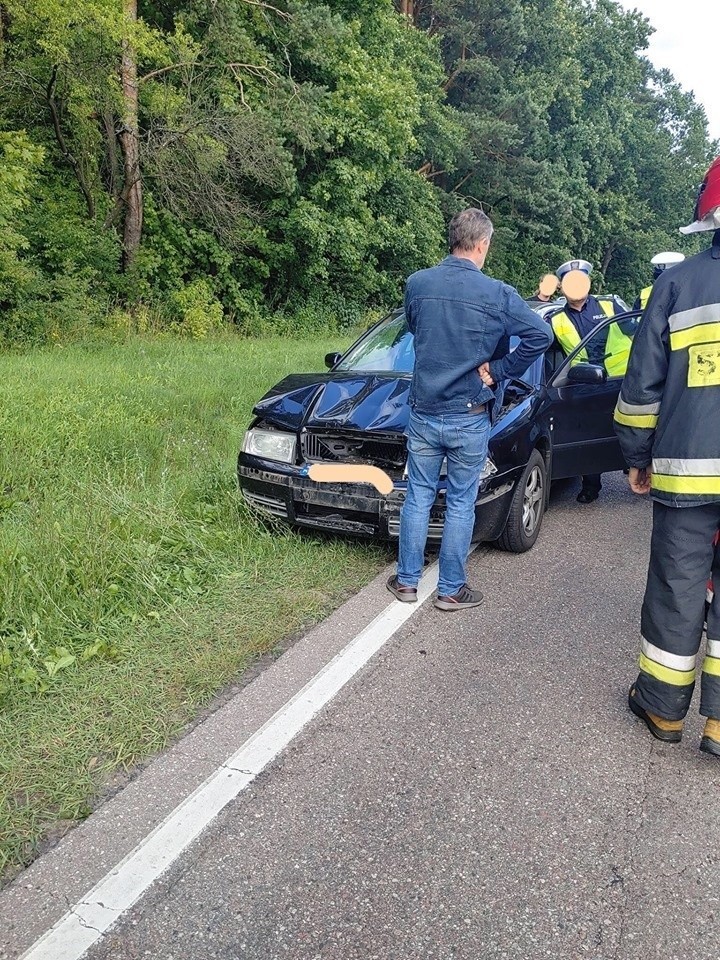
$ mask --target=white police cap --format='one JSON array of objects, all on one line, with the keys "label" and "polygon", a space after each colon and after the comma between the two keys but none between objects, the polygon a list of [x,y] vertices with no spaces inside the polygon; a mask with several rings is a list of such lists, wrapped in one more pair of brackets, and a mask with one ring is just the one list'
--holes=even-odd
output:
[{"label": "white police cap", "polygon": [[589,276],[591,273],[593,268],[591,263],[585,260],[577,259],[568,261],[560,266],[555,273],[560,280],[569,272],[577,270],[584,272]]},{"label": "white police cap", "polygon": [[668,267],[684,261],[685,255],[678,252],[668,252],[670,251],[657,254],[652,258],[651,263],[654,266]]}]

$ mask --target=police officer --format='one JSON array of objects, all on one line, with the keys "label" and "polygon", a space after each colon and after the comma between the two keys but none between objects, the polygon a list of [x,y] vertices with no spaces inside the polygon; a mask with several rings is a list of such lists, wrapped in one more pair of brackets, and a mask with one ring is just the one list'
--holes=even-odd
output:
[{"label": "police officer", "polygon": [[[566,356],[576,350],[582,339],[607,317],[611,317],[625,311],[625,306],[614,298],[600,301],[589,293],[592,266],[588,261],[575,259],[562,264],[556,272],[567,303],[552,316],[550,322],[556,338]],[[622,375],[629,354],[630,342],[621,332],[613,330],[604,337],[592,338],[589,352],[584,350],[578,354],[574,362],[588,362],[605,365],[610,375]],[[577,497],[579,503],[587,504],[597,500],[602,486],[601,474],[583,475],[581,489]]]},{"label": "police officer", "polygon": [[[657,280],[664,270],[681,262],[685,259],[684,254],[677,252],[671,252],[669,251],[658,254],[652,258],[651,263],[653,267],[653,283]],[[652,283],[642,289],[633,306],[633,310],[644,310],[652,290]]]},{"label": "police officer", "polygon": [[636,494],[651,494],[653,502],[653,528],[647,584],[641,615],[642,638],[638,677],[629,692],[629,706],[659,740],[679,742],[696,679],[696,658],[702,638],[707,581],[712,576],[715,589],[707,617],[707,649],[702,668],[700,713],[708,718],[701,743],[702,750],[720,757],[720,553],[712,545],[720,526],[720,228],[720,156],[710,168],[701,187],[693,223],[680,232],[714,231],[712,247],[663,273],[655,283],[635,340],[615,414],[615,426],[629,470],[629,483]]}]

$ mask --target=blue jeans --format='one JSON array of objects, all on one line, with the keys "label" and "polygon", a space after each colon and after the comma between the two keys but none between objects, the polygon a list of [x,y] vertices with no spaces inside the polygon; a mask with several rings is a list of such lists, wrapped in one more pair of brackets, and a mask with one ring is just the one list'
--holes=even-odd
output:
[{"label": "blue jeans", "polygon": [[447,456],[447,484],[445,520],[440,550],[438,595],[455,595],[466,582],[465,567],[475,520],[475,506],[480,478],[487,456],[490,422],[488,413],[431,416],[412,412],[408,429],[408,484],[407,495],[401,511],[398,571],[398,582],[402,585],[416,587],[421,577],[431,508],[435,500],[442,462]]}]

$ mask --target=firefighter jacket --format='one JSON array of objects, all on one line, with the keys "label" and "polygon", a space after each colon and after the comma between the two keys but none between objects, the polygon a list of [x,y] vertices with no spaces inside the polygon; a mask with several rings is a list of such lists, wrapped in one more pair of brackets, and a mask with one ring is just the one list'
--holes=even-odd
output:
[{"label": "firefighter jacket", "polygon": [[[618,323],[607,327],[607,338],[604,353],[599,359],[604,365],[609,376],[621,376],[625,373],[632,341]],[[566,310],[561,310],[551,317],[551,325],[556,338],[566,356],[576,349],[583,338]],[[621,306],[617,306],[612,299],[598,299],[597,302],[604,315],[609,318],[624,310]],[[573,360],[572,364],[592,362],[595,358],[588,357],[587,351],[583,348]]]},{"label": "firefighter jacket", "polygon": [[715,233],[712,247],[663,273],[656,282],[632,347],[628,370],[623,382],[615,413],[615,427],[626,462],[631,467],[644,468],[652,465],[652,498],[669,506],[686,507],[720,500],[720,230]]}]

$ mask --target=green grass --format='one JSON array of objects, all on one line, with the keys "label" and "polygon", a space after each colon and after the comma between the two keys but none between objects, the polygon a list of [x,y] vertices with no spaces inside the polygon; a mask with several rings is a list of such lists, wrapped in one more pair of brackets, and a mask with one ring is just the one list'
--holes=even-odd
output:
[{"label": "green grass", "polygon": [[234,460],[254,401],[286,372],[321,369],[324,353],[339,346],[338,339],[244,341],[230,338],[212,342],[134,341],[122,346],[73,347],[0,357],[0,871],[10,872],[31,858],[40,840],[85,815],[112,773],[126,769],[166,745],[213,695],[262,653],[276,649],[281,640],[322,617],[346,595],[370,579],[389,555],[383,548],[299,535],[283,527],[271,527],[249,514],[237,492]]}]

